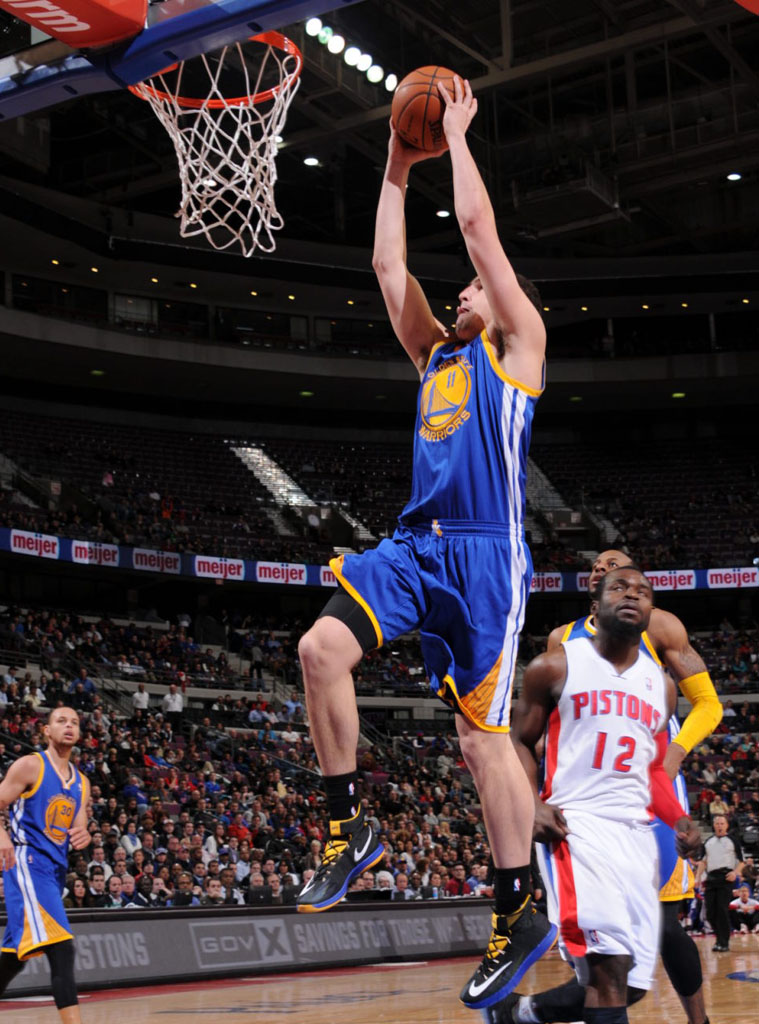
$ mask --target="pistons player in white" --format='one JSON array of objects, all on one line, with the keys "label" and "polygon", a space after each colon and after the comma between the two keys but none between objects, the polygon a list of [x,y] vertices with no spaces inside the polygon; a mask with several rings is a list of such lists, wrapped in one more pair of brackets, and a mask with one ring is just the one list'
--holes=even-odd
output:
[{"label": "pistons player in white", "polygon": [[[652,585],[637,567],[627,566],[608,573],[599,584],[594,603],[596,635],[568,640],[557,650],[537,657],[526,670],[514,728],[514,742],[526,769],[536,798],[538,838],[541,820],[563,839],[538,848],[552,922],[559,924],[561,954],[572,962],[586,993],[582,1019],[589,1024],[625,1024],[628,1020],[626,1007],[651,987],[659,933],[658,854],[649,811],[654,794],[654,811],[676,830],[683,853],[698,845],[700,837],[676,799],[662,765],[665,743],[656,736],[665,728],[677,702],[674,685],[653,659],[642,653],[640,641],[653,609]],[[545,733],[545,782],[539,793],[537,748]],[[487,1020],[499,1021],[507,1009],[503,1004],[493,1010]]]}]

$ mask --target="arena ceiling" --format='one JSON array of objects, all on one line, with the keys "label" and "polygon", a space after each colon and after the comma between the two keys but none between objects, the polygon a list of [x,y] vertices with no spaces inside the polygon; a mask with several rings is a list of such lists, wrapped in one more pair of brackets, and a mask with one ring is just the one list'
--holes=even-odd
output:
[{"label": "arena ceiling", "polygon": [[[323,19],[399,76],[421,64],[443,64],[470,78],[481,108],[471,131],[472,148],[483,171],[507,247],[515,256],[544,258],[668,256],[758,250],[759,168],[759,21],[732,0],[474,0],[462,5],[436,0],[365,0]],[[291,110],[278,160],[277,199],[286,221],[283,239],[369,247],[386,146],[389,95],[296,26],[287,27],[306,54],[302,85]],[[0,175],[122,210],[173,216],[178,196],[176,165],[170,142],[146,105],[127,93],[116,92],[72,101],[35,117],[49,125],[49,151],[33,169],[22,152],[2,147]],[[450,162],[444,157],[414,168],[408,199],[409,247],[428,253],[459,253],[462,245],[453,218],[440,219],[436,211],[451,208]],[[1,52],[19,48],[20,24],[0,14]],[[317,168],[303,165],[307,155],[319,159]],[[729,171],[741,173],[741,181],[727,181]]]}]

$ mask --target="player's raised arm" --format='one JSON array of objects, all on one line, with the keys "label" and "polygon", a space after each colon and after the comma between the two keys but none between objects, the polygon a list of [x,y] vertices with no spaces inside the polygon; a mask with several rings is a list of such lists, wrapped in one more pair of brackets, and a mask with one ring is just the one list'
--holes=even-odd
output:
[{"label": "player's raised arm", "polygon": [[[4,811],[10,806],[27,790],[36,784],[39,773],[39,759],[34,755],[27,755],[14,762],[8,770],[0,786],[0,813]],[[15,862],[15,852],[10,837],[0,821],[0,870],[9,870]]]},{"label": "player's raised arm", "polygon": [[508,374],[530,388],[542,389],[546,334],[541,315],[520,284],[499,240],[493,208],[480,173],[469,149],[465,134],[478,108],[468,81],[463,82],[455,76],[453,97],[441,83],[438,88],[446,103],[443,125],[451,156],[456,216],[471,259],[491,309],[493,323],[487,325],[489,332],[494,329],[500,337],[497,347],[504,352],[500,362]]},{"label": "player's raised arm", "polygon": [[669,746],[664,762],[664,767],[670,778],[674,778],[687,754],[699,743],[712,733],[721,720],[723,710],[705,663],[690,643],[685,627],[678,617],[658,608],[652,616],[648,633],[663,662],[692,707],[680,730]]},{"label": "player's raised arm", "polygon": [[377,210],[373,259],[373,263],[394,332],[421,375],[426,367],[432,347],[446,335],[444,329],[435,318],[419,283],[409,272],[406,265],[405,212],[405,196],[410,168],[414,163],[433,155],[413,148],[402,141],[391,124],[387,161]]}]

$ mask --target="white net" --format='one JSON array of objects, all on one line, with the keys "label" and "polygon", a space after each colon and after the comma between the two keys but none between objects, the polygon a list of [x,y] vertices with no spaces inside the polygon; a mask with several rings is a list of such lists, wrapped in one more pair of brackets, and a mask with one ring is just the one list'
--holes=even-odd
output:
[{"label": "white net", "polygon": [[[190,74],[184,61],[129,89],[150,104],[172,140],[177,156],[181,186],[181,205],[177,212],[182,238],[203,235],[214,248],[223,250],[238,243],[245,257],[257,250],[272,252],[276,247],[274,233],[284,225],[275,203],[276,155],[287,113],[299,84],[302,58],[296,45],[278,33],[270,32],[252,38],[266,48],[255,76],[250,71],[242,43],[231,44],[213,55],[205,54],[193,60]],[[191,85],[194,91],[208,92],[203,99],[182,97],[182,89]],[[224,95],[234,81],[238,95],[231,99]]]}]

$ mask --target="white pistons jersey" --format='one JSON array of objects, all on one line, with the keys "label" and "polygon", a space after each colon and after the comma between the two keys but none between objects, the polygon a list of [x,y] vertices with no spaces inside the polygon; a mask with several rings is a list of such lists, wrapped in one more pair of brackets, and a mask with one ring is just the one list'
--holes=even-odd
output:
[{"label": "white pistons jersey", "polygon": [[662,669],[648,656],[641,651],[635,663],[620,676],[613,665],[599,655],[591,638],[579,637],[563,642],[567,663],[566,681],[557,705],[549,717],[545,759],[545,781],[541,798],[566,812],[574,810],[624,822],[648,821],[650,801],[649,768],[656,755],[655,734],[667,725],[668,716],[666,684]]}]

